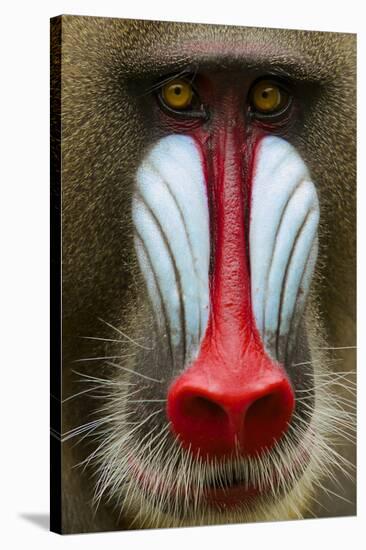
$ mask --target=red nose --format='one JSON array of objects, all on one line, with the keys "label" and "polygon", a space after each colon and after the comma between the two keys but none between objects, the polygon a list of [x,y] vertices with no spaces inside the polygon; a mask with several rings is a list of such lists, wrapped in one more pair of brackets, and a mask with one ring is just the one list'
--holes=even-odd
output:
[{"label": "red nose", "polygon": [[205,151],[208,195],[212,196],[211,207],[212,234],[214,261],[210,284],[210,315],[207,329],[196,360],[173,383],[168,391],[167,414],[173,431],[184,447],[204,458],[231,455],[237,451],[244,455],[253,455],[273,446],[281,437],[287,428],[294,408],[294,394],[284,368],[268,356],[256,328],[252,313],[246,222],[248,214],[251,176],[243,180],[244,164],[241,144],[245,133],[239,123],[235,125],[235,113],[227,112],[228,121],[223,120],[213,139],[214,155],[210,157],[210,151]]},{"label": "red nose", "polygon": [[200,360],[175,380],[168,393],[167,411],[173,431],[184,446],[204,458],[229,455],[235,452],[246,455],[253,455],[271,447],[278,441],[286,430],[294,408],[294,396],[292,388],[282,367],[263,355],[258,365],[258,355],[253,354],[252,363],[237,369],[227,368],[225,364],[217,365],[209,364],[203,365]]}]

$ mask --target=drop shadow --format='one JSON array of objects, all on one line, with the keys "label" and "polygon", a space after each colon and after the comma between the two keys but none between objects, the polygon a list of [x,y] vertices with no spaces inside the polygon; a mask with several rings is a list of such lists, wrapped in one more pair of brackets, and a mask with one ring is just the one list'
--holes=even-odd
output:
[{"label": "drop shadow", "polygon": [[24,513],[18,515],[20,518],[34,524],[43,530],[47,530],[48,532],[50,525],[50,519],[49,514]]}]

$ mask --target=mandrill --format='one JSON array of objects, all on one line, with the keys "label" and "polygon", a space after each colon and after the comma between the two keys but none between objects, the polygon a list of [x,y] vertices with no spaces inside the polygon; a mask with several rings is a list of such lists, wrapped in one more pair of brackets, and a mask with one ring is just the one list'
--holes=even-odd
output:
[{"label": "mandrill", "polygon": [[52,529],[66,533],[348,515],[355,514],[354,462],[355,306],[355,36],[347,34],[65,16],[51,20],[52,150],[52,257],[53,261],[52,388]]}]

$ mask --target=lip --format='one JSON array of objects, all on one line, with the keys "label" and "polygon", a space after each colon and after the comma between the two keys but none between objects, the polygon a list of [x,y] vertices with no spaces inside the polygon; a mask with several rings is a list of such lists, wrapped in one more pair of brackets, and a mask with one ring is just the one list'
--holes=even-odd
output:
[{"label": "lip", "polygon": [[[287,489],[300,478],[310,459],[312,446],[312,437],[307,443],[308,447],[306,448],[304,440],[298,448],[297,453],[293,456],[290,464],[282,469],[280,473],[274,470],[271,477],[271,482],[264,486],[258,487],[251,485],[242,481],[235,482],[227,487],[219,487],[209,486],[203,487],[202,494],[202,503],[211,508],[230,509],[244,505],[249,506],[270,492],[272,486],[277,486],[280,492],[285,483]],[[164,480],[160,478],[159,473],[146,470],[135,459],[131,464],[134,474],[135,479],[142,488],[147,489],[152,493],[159,495],[162,491],[164,484]],[[168,489],[169,496],[175,501],[179,492],[176,485],[172,484]],[[188,495],[180,495],[181,499],[187,501],[187,496],[193,500],[193,490],[190,490]]]},{"label": "lip", "polygon": [[[203,488],[202,495],[202,503],[212,509],[231,509],[236,508],[244,504],[251,507],[259,498],[263,498],[266,494],[270,492],[270,485],[260,487],[249,486],[245,483],[236,483],[227,487],[212,487]],[[160,479],[158,474],[144,470],[135,462],[133,467],[135,474],[135,478],[140,486],[146,490],[147,489],[153,494],[158,495],[162,493],[162,488],[164,485],[164,481]],[[171,500],[176,500],[179,491],[174,483],[168,489]],[[188,500],[194,500],[193,489],[188,493]],[[181,501],[187,501],[187,495],[180,494]],[[288,482],[289,476],[284,471],[283,476]],[[300,466],[296,469],[300,472]],[[277,477],[273,474],[273,480]]]},{"label": "lip", "polygon": [[[253,504],[259,498],[264,496],[269,490],[269,486],[258,488],[254,486],[248,486],[245,482],[240,482],[224,487],[216,487],[208,486],[203,488],[202,493],[202,504],[213,509],[232,509],[244,504],[249,505]],[[156,472],[144,470],[136,461],[133,461],[134,478],[144,490],[148,489],[151,494],[157,495],[161,494],[164,482]],[[170,498],[175,501],[180,490],[173,483],[168,490]],[[194,492],[192,488],[188,495],[188,500],[194,501]],[[180,494],[181,501],[187,501],[187,495]]]},{"label": "lip", "polygon": [[226,488],[217,488],[204,491],[203,496],[206,503],[213,507],[217,507],[234,508],[244,503],[249,503],[254,500],[260,495],[265,494],[266,490],[259,491],[259,489],[254,487],[247,487],[243,485],[236,485]]}]

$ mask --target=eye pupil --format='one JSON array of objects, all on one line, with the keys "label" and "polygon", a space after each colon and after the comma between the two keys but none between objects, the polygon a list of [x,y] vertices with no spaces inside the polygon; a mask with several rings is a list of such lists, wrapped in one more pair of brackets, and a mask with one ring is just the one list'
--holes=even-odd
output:
[{"label": "eye pupil", "polygon": [[273,114],[282,109],[288,101],[288,95],[281,85],[269,80],[259,80],[252,88],[250,97],[252,106],[255,111],[262,115],[269,114]]},{"label": "eye pupil", "polygon": [[170,81],[161,88],[162,99],[167,106],[175,110],[183,110],[189,108],[192,102],[193,96],[193,89],[191,84],[183,79],[175,79],[174,81]]}]

